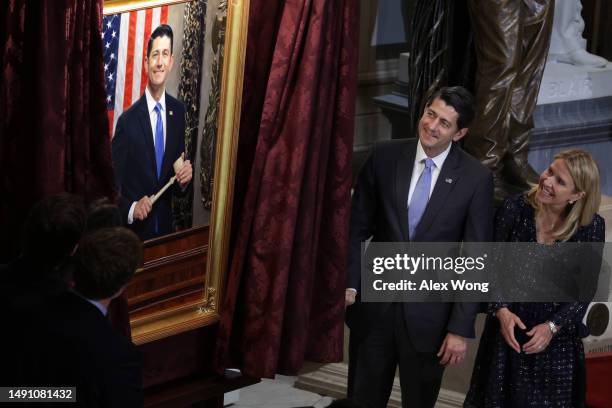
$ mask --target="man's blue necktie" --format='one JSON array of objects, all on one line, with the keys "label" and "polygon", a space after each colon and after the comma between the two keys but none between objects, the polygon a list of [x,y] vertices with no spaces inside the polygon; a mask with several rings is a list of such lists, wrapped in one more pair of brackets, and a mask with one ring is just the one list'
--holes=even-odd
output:
[{"label": "man's blue necktie", "polygon": [[157,113],[157,120],[155,132],[155,150],[156,156],[157,176],[158,180],[160,178],[164,152],[163,122],[162,119],[161,104],[158,102],[154,108]]},{"label": "man's blue necktie", "polygon": [[432,169],[435,165],[431,158],[425,158],[425,168],[421,174],[413,192],[412,198],[408,210],[409,237],[412,239],[416,228],[421,219],[427,205],[429,199],[429,195],[431,184]]}]

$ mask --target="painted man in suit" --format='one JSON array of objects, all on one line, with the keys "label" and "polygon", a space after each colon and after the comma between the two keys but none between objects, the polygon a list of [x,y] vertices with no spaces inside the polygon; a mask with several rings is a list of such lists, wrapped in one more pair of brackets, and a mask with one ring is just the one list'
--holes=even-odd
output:
[{"label": "painted man in suit", "polygon": [[466,242],[488,241],[492,240],[493,196],[493,180],[490,171],[460,148],[457,142],[465,136],[474,114],[471,95],[461,86],[437,90],[427,101],[417,129],[418,139],[395,140],[376,144],[360,173],[353,198],[350,228],[350,239],[346,297],[347,321],[351,330],[351,384],[349,396],[374,408],[387,407],[396,368],[399,363],[403,407],[433,407],[439,391],[444,366],[461,362],[465,356],[467,347],[466,338],[474,337],[474,322],[477,311],[477,304],[446,303],[361,303],[359,298],[360,286],[360,244],[370,238],[377,242]]},{"label": "painted man in suit", "polygon": [[[182,103],[165,92],[166,82],[173,65],[173,35],[171,27],[164,24],[156,28],[149,39],[144,66],[148,79],[144,95],[133,105],[119,117],[112,144],[113,160],[116,180],[120,193],[119,207],[126,225],[138,234],[141,239],[148,239],[172,232],[171,204],[171,194],[167,192],[153,204],[151,200],[152,196],[162,188],[174,174],[173,163],[184,153],[185,108]],[[180,189],[173,187],[175,193],[185,189],[192,179],[192,167],[190,161],[186,160],[184,165],[176,174]]]}]

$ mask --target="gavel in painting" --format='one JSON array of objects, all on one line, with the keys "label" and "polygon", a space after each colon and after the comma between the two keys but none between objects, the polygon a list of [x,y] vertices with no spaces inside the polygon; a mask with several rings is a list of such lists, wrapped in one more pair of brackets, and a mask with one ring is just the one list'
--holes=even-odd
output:
[{"label": "gavel in painting", "polygon": [[[173,184],[176,179],[176,174],[169,179],[169,181],[152,197],[151,202],[152,205],[160,198],[169,187]],[[173,163],[173,167],[175,174],[182,168],[185,163],[184,162],[184,154],[183,154]]]}]

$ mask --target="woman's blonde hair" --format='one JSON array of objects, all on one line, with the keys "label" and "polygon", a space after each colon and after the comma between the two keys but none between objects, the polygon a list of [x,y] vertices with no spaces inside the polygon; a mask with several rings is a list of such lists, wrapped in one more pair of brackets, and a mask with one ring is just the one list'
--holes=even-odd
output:
[{"label": "woman's blonde hair", "polygon": [[[598,211],[601,202],[600,179],[599,170],[597,164],[589,153],[583,150],[577,149],[572,149],[558,153],[553,160],[559,159],[564,161],[569,171],[574,183],[576,192],[583,192],[585,196],[571,204],[568,203],[564,220],[552,233],[553,237],[558,241],[567,241],[577,230],[579,226],[585,226],[591,223],[594,215]],[[536,199],[536,195],[539,188],[539,184],[531,189],[528,194],[528,200],[536,210],[541,210],[541,203]]]}]

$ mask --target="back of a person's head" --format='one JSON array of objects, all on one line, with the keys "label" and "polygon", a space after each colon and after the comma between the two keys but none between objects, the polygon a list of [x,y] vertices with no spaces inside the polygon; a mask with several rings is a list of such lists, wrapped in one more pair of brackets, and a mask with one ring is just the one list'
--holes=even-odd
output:
[{"label": "back of a person's head", "polygon": [[121,216],[120,212],[117,206],[112,203],[108,198],[102,198],[92,202],[88,209],[86,231],[88,233],[102,228],[113,227],[118,227],[122,225]]},{"label": "back of a person's head", "polygon": [[140,239],[131,231],[123,227],[101,228],[85,235],[80,244],[74,257],[74,274],[75,290],[85,297],[94,300],[109,299],[116,295],[130,279],[141,262],[142,254],[142,245]]},{"label": "back of a person's head", "polygon": [[86,215],[83,200],[78,196],[67,193],[59,193],[45,198],[33,206],[26,220],[23,238],[23,256],[31,261],[41,265],[46,265],[43,270],[52,269],[60,264],[65,258],[71,254],[80,239],[85,227]]}]

